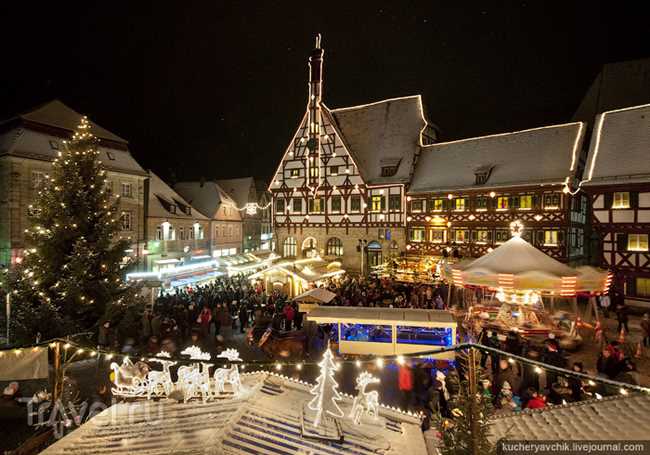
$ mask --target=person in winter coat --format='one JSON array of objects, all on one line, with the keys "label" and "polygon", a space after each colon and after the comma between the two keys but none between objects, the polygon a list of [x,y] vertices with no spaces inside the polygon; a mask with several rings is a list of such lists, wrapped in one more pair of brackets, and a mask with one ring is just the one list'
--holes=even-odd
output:
[{"label": "person in winter coat", "polygon": [[98,344],[100,348],[108,347],[110,343],[111,327],[110,321],[106,321],[100,325],[98,333]]},{"label": "person in winter coat", "polygon": [[159,337],[161,333],[161,329],[162,319],[160,314],[156,312],[155,311],[151,319],[151,326],[152,332],[150,333],[154,336],[158,336]]},{"label": "person in winter coat", "polygon": [[210,324],[212,319],[212,313],[210,309],[206,303],[203,308],[197,320],[199,324],[201,331],[201,335],[205,341],[208,339],[209,335]]},{"label": "person in winter coat", "polygon": [[546,407],[546,402],[543,396],[542,396],[534,389],[530,388],[528,391],[531,397],[526,404],[526,408],[531,409],[540,409]]},{"label": "person in winter coat", "polygon": [[283,313],[285,320],[285,330],[289,332],[292,328],[293,321],[295,314],[295,312],[293,308],[290,303],[287,302],[284,307],[283,309]]},{"label": "person in winter coat", "polygon": [[629,334],[628,319],[628,308],[624,303],[620,303],[616,308],[616,312],[618,324],[617,333],[620,333],[624,327],[625,333]]},{"label": "person in winter coat", "polygon": [[248,315],[248,310],[246,305],[245,302],[242,302],[239,309],[240,331],[240,333],[244,333],[247,326],[249,314]]},{"label": "person in winter coat", "polygon": [[601,353],[597,361],[597,369],[598,373],[612,379],[620,372],[622,368],[619,360],[615,358],[610,349],[605,348]]},{"label": "person in winter coat", "polygon": [[401,395],[402,409],[409,409],[412,401],[413,391],[413,372],[408,364],[404,364],[399,366],[398,373],[398,385]]},{"label": "person in winter coat", "polygon": [[[568,385],[571,392],[571,400],[575,402],[582,400],[582,382],[581,378],[574,376],[568,376]],[[572,370],[579,373],[583,373],[583,366],[582,362],[574,362]]]}]

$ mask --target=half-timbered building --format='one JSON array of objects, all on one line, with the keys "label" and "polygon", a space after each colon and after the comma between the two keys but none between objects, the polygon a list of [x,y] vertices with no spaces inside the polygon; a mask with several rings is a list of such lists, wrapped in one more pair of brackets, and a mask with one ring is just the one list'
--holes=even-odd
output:
[{"label": "half-timbered building", "polygon": [[615,273],[614,287],[625,294],[625,299],[635,304],[650,304],[650,254],[649,247],[650,225],[650,104],[608,111],[597,116],[591,141],[582,188],[591,197],[592,213],[592,227],[596,238],[595,259],[601,265],[610,269]]},{"label": "half-timbered building", "polygon": [[584,123],[576,122],[423,146],[408,193],[406,211],[408,229],[406,250],[411,254],[441,256],[450,253],[464,257],[479,257],[507,240],[511,237],[510,223],[518,219],[525,227],[523,237],[550,256],[565,262],[577,262],[583,260],[585,253],[584,231],[587,214],[587,199],[584,195],[571,196],[570,192],[581,172],[580,153],[584,129]]},{"label": "half-timbered building", "polygon": [[340,259],[350,272],[360,271],[381,263],[389,256],[399,254],[405,246],[405,218],[404,214],[405,188],[409,181],[421,147],[434,141],[436,132],[427,122],[424,115],[422,101],[419,95],[390,99],[359,106],[336,109],[329,109],[323,102],[323,50],[318,39],[309,59],[309,88],[307,108],[269,186],[273,199],[274,229],[278,253],[285,257],[304,257],[319,255],[327,259]]}]

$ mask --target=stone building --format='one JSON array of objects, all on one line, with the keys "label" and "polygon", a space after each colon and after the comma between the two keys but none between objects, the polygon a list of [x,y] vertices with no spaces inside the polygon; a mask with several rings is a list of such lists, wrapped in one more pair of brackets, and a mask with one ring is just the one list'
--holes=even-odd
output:
[{"label": "stone building", "polygon": [[242,252],[242,220],[241,213],[237,208],[235,201],[215,182],[202,182],[180,182],[174,186],[174,190],[180,194],[189,204],[210,220],[210,233],[207,237],[210,241],[210,249],[212,257],[220,257],[236,255]]},{"label": "stone building", "polygon": [[[62,141],[70,139],[82,116],[60,101],[54,100],[32,110],[0,123],[0,264],[11,265],[21,260],[24,247],[24,231],[29,225],[29,207],[36,198],[37,188],[51,170],[53,161],[63,146]],[[120,207],[123,212],[120,236],[129,240],[133,246],[126,252],[137,260],[141,260],[144,247],[145,216],[144,209],[146,171],[137,162],[131,154],[126,140],[92,122],[92,132],[99,140],[100,158],[107,172],[108,189],[121,195]]]},{"label": "stone building", "polygon": [[154,173],[150,171],[149,173],[146,233],[146,270],[157,271],[168,268],[173,268],[178,264],[190,261],[194,258],[207,256],[211,255],[210,246],[210,219],[194,208],[183,198]]}]

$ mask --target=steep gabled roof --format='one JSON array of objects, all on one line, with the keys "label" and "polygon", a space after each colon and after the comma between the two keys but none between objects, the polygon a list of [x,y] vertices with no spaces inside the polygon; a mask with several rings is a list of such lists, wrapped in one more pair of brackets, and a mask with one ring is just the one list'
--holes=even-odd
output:
[{"label": "steep gabled roof", "polygon": [[255,188],[255,183],[253,177],[244,177],[242,178],[224,179],[216,180],[216,183],[232,197],[239,207],[244,207],[249,202],[254,202],[256,201],[249,200],[251,188]]},{"label": "steep gabled roof", "polygon": [[[499,134],[434,144],[423,147],[409,189],[409,193],[451,191],[537,184],[562,184],[570,180],[576,172],[578,155],[583,138],[584,124],[579,122],[530,129],[516,132]],[[489,177],[485,183],[477,185],[475,173],[489,169]]]},{"label": "steep gabled roof", "polygon": [[650,102],[650,58],[626,61],[605,64],[592,83],[573,116],[573,120],[592,123],[597,115],[602,112]]},{"label": "steep gabled roof", "polygon": [[650,182],[650,104],[603,112],[597,118],[589,150],[583,185],[596,185],[624,183]]},{"label": "steep gabled roof", "polygon": [[[331,110],[323,109],[335,120],[335,125],[342,135],[342,139],[349,149],[362,177],[367,184],[408,183],[413,164],[421,144],[421,134],[427,125],[423,112],[422,101],[420,95],[390,99],[364,105]],[[391,176],[382,177],[382,166],[398,165],[397,172]]]},{"label": "steep gabled roof", "polygon": [[[191,206],[191,204],[169,186],[153,172],[149,171],[150,192],[149,197],[148,217],[167,218],[190,218],[198,220],[207,220],[207,217]],[[189,207],[190,213],[183,211],[183,207]],[[169,209],[174,205],[176,208],[175,212]]]},{"label": "steep gabled roof", "polygon": [[182,182],[178,183],[174,186],[174,190],[180,194],[188,202],[208,218],[214,218],[222,204],[227,204],[232,207],[236,207],[235,201],[215,182],[210,181],[208,182]]},{"label": "steep gabled roof", "polygon": [[[36,108],[28,112],[18,115],[20,119],[43,125],[63,129],[73,132],[77,126],[82,115],[63,103],[59,100],[55,99]],[[91,121],[90,121],[93,133],[96,137],[126,144],[128,141],[107,130]]]}]

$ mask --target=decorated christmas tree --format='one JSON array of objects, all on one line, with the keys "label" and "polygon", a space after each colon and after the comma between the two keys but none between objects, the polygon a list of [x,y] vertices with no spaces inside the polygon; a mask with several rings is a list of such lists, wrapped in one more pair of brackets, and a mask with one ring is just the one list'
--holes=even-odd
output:
[{"label": "decorated christmas tree", "polygon": [[118,238],[120,226],[119,196],[114,196],[106,189],[107,177],[99,158],[98,141],[91,132],[89,121],[83,116],[70,141],[66,141],[53,164],[52,172],[38,190],[37,200],[30,208],[32,214],[30,227],[25,230],[26,248],[23,262],[9,273],[8,282],[12,298],[12,329],[14,340],[21,342],[31,342],[39,331],[44,339],[93,329],[109,304],[125,307],[134,297],[134,290],[121,281],[124,252],[129,243]]},{"label": "decorated christmas tree", "polygon": [[314,426],[318,426],[321,422],[323,414],[329,415],[333,417],[343,417],[343,413],[337,403],[342,398],[338,390],[338,385],[334,377],[335,372],[337,368],[334,362],[332,353],[328,345],[322,360],[319,364],[320,368],[320,374],[316,381],[316,385],[310,391],[314,396],[307,406],[310,410],[315,411]]}]

